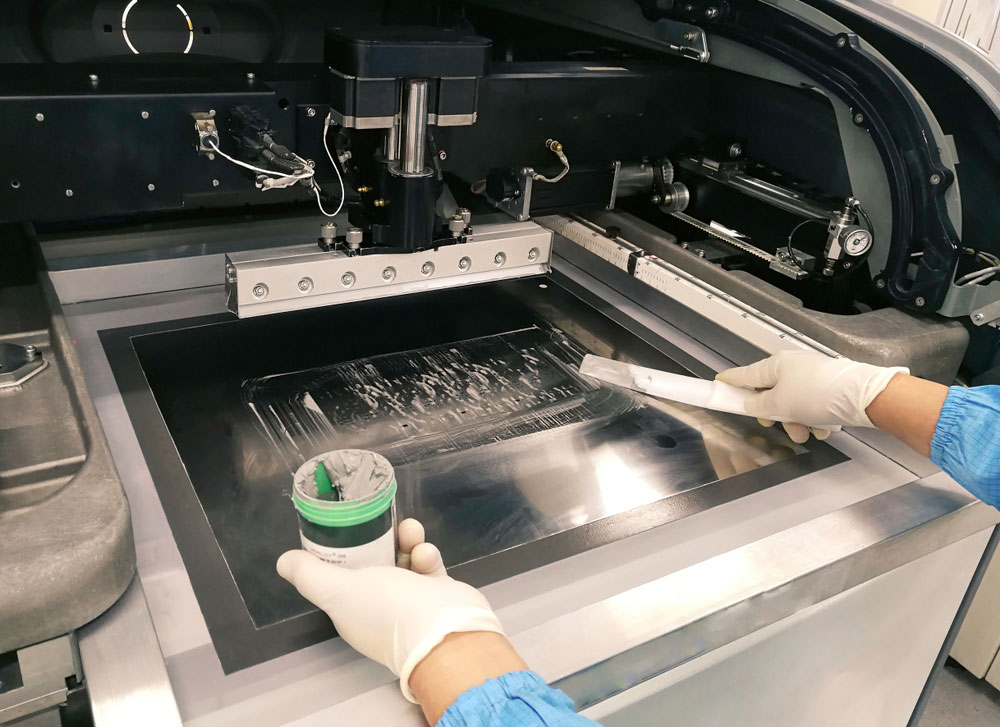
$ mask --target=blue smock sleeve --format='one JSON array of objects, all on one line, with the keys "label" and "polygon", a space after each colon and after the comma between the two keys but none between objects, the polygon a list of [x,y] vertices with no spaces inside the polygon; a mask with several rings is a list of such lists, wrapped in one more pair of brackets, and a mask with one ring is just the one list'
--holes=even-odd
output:
[{"label": "blue smock sleeve", "polygon": [[968,389],[952,386],[944,403],[931,444],[931,460],[980,500],[1000,509],[1000,386],[983,386]]},{"label": "blue smock sleeve", "polygon": [[507,673],[496,679],[491,679],[465,692],[450,706],[437,723],[437,727],[599,727],[597,723],[576,714],[572,702],[563,692],[549,687],[541,677],[530,671]]}]

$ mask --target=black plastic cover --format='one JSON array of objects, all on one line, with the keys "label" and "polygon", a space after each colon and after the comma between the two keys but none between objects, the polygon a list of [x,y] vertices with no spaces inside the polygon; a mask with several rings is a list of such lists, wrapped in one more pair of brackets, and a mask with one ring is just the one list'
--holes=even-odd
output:
[{"label": "black plastic cover", "polygon": [[359,29],[327,28],[325,40],[325,63],[342,74],[359,78],[469,78],[487,76],[491,43],[489,39],[460,31],[419,26],[396,26]]}]

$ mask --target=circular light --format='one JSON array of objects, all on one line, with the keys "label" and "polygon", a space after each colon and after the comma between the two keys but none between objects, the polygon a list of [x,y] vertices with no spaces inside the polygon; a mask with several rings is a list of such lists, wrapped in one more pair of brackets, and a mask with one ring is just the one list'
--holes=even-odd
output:
[{"label": "circular light", "polygon": [[[139,0],[130,0],[124,9],[121,20],[122,33],[124,41],[133,54],[139,55],[140,51],[133,44],[128,34],[127,27],[127,22],[129,14],[134,6],[138,4]],[[186,10],[180,4],[176,4],[176,7],[181,14],[188,27],[188,39],[183,54],[188,54],[192,48],[194,36],[193,25],[192,21]]]}]

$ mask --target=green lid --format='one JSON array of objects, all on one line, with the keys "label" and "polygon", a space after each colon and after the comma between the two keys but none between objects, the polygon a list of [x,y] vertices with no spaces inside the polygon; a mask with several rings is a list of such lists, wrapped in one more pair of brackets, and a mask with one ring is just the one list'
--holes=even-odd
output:
[{"label": "green lid", "polygon": [[358,501],[333,501],[321,500],[303,495],[293,490],[293,503],[300,514],[308,521],[318,525],[332,527],[346,527],[366,523],[378,517],[391,507],[397,488],[396,481],[394,477],[374,498]]}]

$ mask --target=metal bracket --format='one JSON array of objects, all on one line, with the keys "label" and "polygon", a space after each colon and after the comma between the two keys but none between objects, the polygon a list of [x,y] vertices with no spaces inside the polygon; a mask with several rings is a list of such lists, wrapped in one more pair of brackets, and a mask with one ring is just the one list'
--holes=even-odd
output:
[{"label": "metal bracket", "polygon": [[996,300],[974,311],[970,317],[974,325],[979,326],[993,324],[1000,318],[1000,300]]},{"label": "metal bracket", "polygon": [[202,112],[193,112],[191,115],[194,121],[194,126],[197,137],[197,141],[195,147],[200,155],[206,155],[214,153],[214,150],[210,144],[211,141],[216,147],[220,145],[219,136],[215,121],[212,113]]},{"label": "metal bracket", "polygon": [[232,253],[226,256],[226,306],[241,318],[460,286],[547,273],[550,269],[552,233],[532,222],[478,226],[465,242],[414,252],[350,255],[340,250],[324,252],[311,245]]},{"label": "metal bracket", "polygon": [[703,63],[707,63],[710,58],[706,35],[703,29],[697,26],[665,19],[661,19],[656,22],[653,35],[656,39],[666,43],[668,49],[683,57]]}]

